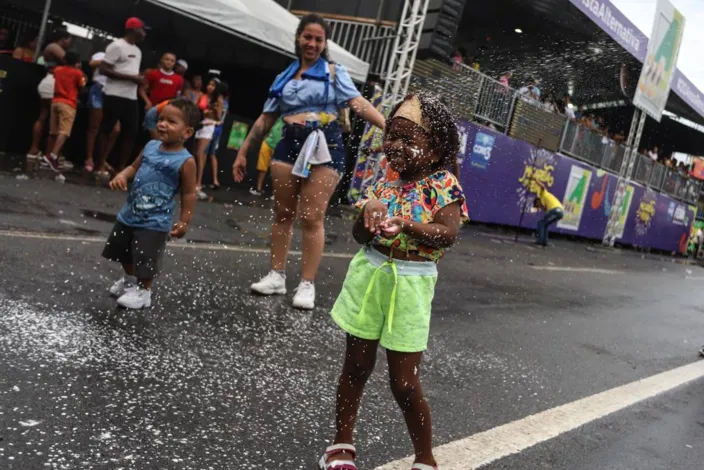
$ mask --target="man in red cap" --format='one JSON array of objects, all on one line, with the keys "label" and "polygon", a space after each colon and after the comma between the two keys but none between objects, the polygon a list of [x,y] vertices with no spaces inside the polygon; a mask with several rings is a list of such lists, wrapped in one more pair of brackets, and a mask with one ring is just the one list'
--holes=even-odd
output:
[{"label": "man in red cap", "polygon": [[140,75],[141,51],[137,45],[146,38],[146,26],[142,20],[132,16],[125,22],[125,34],[123,38],[115,40],[106,50],[104,58],[100,66],[100,73],[106,76],[107,80],[104,89],[104,108],[98,144],[98,160],[96,170],[98,175],[105,176],[106,172],[107,148],[107,140],[116,123],[120,123],[121,129],[122,145],[119,164],[121,170],[126,165],[132,151],[139,128],[138,89],[144,82],[144,77]]}]

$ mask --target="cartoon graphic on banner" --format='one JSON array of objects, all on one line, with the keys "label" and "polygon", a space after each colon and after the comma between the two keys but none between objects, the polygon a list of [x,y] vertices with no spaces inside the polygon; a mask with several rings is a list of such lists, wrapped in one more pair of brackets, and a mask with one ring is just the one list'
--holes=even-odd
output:
[{"label": "cartoon graphic on banner", "polygon": [[622,238],[625,230],[627,218],[633,198],[634,189],[633,186],[627,185],[626,184],[625,189],[624,200],[621,209],[621,213],[619,216],[616,228],[616,238],[618,239]]},{"label": "cartoon graphic on banner", "polygon": [[636,213],[635,228],[636,234],[641,237],[647,235],[649,229],[650,229],[656,210],[657,195],[652,189],[648,188],[641,199],[639,207]]},{"label": "cartoon graphic on banner", "polygon": [[633,104],[644,111],[654,119],[660,122],[669,94],[681,43],[685,22],[683,15],[667,0],[658,0],[656,13],[652,31],[648,45],[647,52],[634,98]]},{"label": "cartoon graphic on banner", "polygon": [[477,132],[471,154],[471,166],[475,168],[486,169],[489,163],[491,157],[491,153],[495,143],[496,137],[487,133],[481,132]]},{"label": "cartoon graphic on banner", "polygon": [[517,189],[518,197],[517,206],[523,208],[526,204],[526,199],[530,207],[539,188],[538,182],[542,183],[549,189],[554,183],[554,178],[553,174],[556,164],[555,155],[548,150],[531,147],[531,156],[530,160],[524,162],[524,169],[523,174],[518,180],[521,186]]},{"label": "cartoon graphic on banner", "polygon": [[[372,149],[379,149],[382,143],[383,133],[380,129],[367,123],[364,132],[360,141],[357,158],[348,193],[348,201],[353,204],[358,200],[365,191],[370,182],[376,182],[377,179],[385,174],[385,159],[382,152],[373,152]],[[380,111],[382,106],[382,94],[383,90],[377,85],[370,103]]]},{"label": "cartoon graphic on banner", "polygon": [[591,171],[577,165],[573,165],[571,169],[563,201],[564,211],[564,217],[558,222],[557,227],[562,229],[578,231],[583,212],[585,207],[586,199],[592,175]]}]

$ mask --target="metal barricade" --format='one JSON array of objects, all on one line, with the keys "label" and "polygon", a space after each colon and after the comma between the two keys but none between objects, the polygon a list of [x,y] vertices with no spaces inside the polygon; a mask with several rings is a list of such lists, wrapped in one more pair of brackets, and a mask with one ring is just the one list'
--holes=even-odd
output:
[{"label": "metal barricade", "polygon": [[684,180],[681,175],[675,171],[667,169],[663,184],[662,191],[667,194],[676,198],[679,198],[681,194],[680,192],[683,185]]},{"label": "metal barricade", "polygon": [[604,159],[602,162],[602,168],[609,170],[616,173],[619,173],[621,168],[626,151],[626,148],[622,145],[617,144],[614,142],[609,151],[604,155]]},{"label": "metal barricade", "polygon": [[576,158],[582,159],[595,165],[619,172],[625,149],[611,140],[582,126],[574,121],[568,120],[564,131],[561,146],[561,151]]},{"label": "metal barricade", "polygon": [[458,64],[460,65],[457,69],[462,75],[471,81],[475,81],[479,78],[479,91],[474,114],[477,119],[485,121],[504,130],[508,124],[512,103],[515,91],[499,82],[463,64]]},{"label": "metal barricade", "polygon": [[694,179],[685,179],[684,182],[681,193],[681,199],[691,204],[695,204],[698,202],[701,189],[701,181]]},{"label": "metal barricade", "polygon": [[636,159],[634,171],[632,179],[644,185],[648,186],[655,162],[651,159],[641,154],[636,154]]},{"label": "metal barricade", "polygon": [[648,185],[652,188],[658,191],[661,191],[663,186],[664,181],[667,168],[663,165],[658,163],[654,163],[650,177],[648,181]]},{"label": "metal barricade", "polygon": [[329,18],[325,20],[331,25],[331,35],[330,39],[359,58],[370,64],[370,73],[383,76],[387,73],[388,63],[396,34],[396,27],[389,25],[379,25],[372,23]]}]

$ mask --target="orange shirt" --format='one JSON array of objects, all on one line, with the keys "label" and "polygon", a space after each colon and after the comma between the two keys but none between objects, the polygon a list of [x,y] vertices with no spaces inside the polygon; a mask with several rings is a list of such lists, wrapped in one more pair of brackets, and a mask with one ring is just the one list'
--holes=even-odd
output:
[{"label": "orange shirt", "polygon": [[79,91],[86,84],[86,79],[81,70],[71,66],[58,66],[54,72],[55,84],[54,97],[51,103],[63,103],[77,109],[77,100]]}]

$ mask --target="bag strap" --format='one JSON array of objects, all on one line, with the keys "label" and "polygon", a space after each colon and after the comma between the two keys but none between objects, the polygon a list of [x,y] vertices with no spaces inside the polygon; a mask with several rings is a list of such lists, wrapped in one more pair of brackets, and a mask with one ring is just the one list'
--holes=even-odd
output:
[{"label": "bag strap", "polygon": [[333,85],[336,85],[336,71],[335,64],[330,63],[328,64],[329,68],[329,72],[331,77],[332,77],[332,81]]}]

